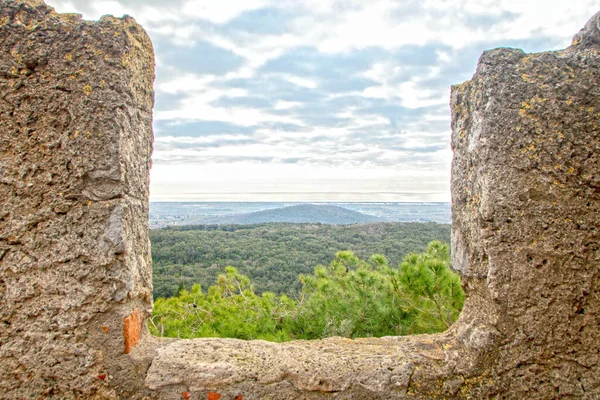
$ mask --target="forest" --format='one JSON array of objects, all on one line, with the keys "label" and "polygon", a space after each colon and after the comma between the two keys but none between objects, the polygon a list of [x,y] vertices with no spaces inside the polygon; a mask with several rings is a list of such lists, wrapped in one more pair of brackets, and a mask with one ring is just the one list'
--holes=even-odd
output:
[{"label": "forest", "polygon": [[316,265],[329,265],[335,258],[338,250],[351,251],[360,259],[367,259],[374,254],[384,255],[390,265],[398,265],[408,253],[422,252],[430,241],[450,242],[450,225],[433,223],[378,223],[347,225],[270,223],[251,225],[211,225],[172,227],[149,231],[152,247],[154,298],[176,296],[182,289],[191,290],[193,285],[199,284],[203,291],[217,283],[217,279],[227,266],[233,266],[238,273],[250,278],[255,293],[270,292],[295,297],[303,288],[299,275],[313,274]]},{"label": "forest", "polygon": [[451,270],[448,245],[434,240],[421,254],[408,254],[397,268],[389,263],[385,256],[376,254],[364,261],[350,251],[339,251],[328,266],[318,265],[312,274],[300,275],[301,291],[293,298],[268,292],[257,295],[249,278],[230,266],[226,267],[215,283],[205,291],[196,283],[189,291],[182,288],[177,297],[156,300],[149,324],[152,333],[159,336],[186,338],[207,337],[226,337],[244,339],[261,339],[279,342],[297,339],[316,339],[333,336],[353,338],[440,332],[445,330],[457,319],[465,299],[458,275]]}]

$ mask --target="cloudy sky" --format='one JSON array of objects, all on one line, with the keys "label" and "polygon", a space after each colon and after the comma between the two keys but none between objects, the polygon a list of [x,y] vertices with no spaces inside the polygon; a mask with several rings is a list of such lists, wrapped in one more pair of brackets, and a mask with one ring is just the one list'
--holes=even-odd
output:
[{"label": "cloudy sky", "polygon": [[600,6],[600,0],[168,0],[46,0],[60,12],[80,12],[87,19],[98,19],[102,14],[131,15],[146,28],[152,38],[157,56],[154,165],[151,177],[151,200],[414,201],[449,201],[450,147],[449,86],[470,79],[482,50],[502,46],[518,47],[530,52],[563,48]]}]

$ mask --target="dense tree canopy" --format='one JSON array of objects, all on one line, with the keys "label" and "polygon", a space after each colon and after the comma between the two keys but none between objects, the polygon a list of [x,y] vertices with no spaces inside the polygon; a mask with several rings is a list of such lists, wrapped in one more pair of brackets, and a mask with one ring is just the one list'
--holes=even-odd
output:
[{"label": "dense tree canopy", "polygon": [[314,339],[332,336],[359,337],[431,333],[445,330],[455,321],[463,305],[464,297],[459,278],[450,268],[448,245],[435,240],[429,244],[424,253],[407,255],[398,268],[390,266],[385,256],[375,254],[365,261],[350,251],[339,251],[328,266],[318,265],[313,274],[301,276],[302,289],[297,298],[293,299],[284,294],[279,296],[270,292],[256,293],[248,277],[241,274],[233,267],[227,267],[224,274],[219,275],[217,282],[204,293],[199,285],[194,285],[190,291],[183,289],[177,297],[157,300],[150,323],[152,332],[157,335],[186,338],[199,337],[227,337],[281,341],[296,339]]},{"label": "dense tree canopy", "polygon": [[331,263],[339,249],[348,249],[364,260],[372,254],[381,254],[386,256],[391,265],[397,265],[407,253],[423,251],[428,242],[435,240],[446,242],[450,241],[450,226],[436,223],[381,223],[339,226],[334,225],[273,223],[256,225],[212,225],[176,227],[150,231],[152,245],[154,298],[176,295],[182,287],[191,290],[192,284],[199,283],[204,289],[216,283],[217,277],[227,266],[232,266],[251,279],[258,294],[267,291],[279,294],[285,293],[292,297],[299,292],[302,286],[297,275],[311,273],[315,265]]}]

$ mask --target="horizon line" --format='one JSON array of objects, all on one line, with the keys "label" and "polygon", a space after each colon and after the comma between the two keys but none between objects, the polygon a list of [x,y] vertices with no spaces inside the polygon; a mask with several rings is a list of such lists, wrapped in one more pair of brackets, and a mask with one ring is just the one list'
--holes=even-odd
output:
[{"label": "horizon line", "polygon": [[414,204],[419,203],[442,204],[451,204],[450,201],[380,201],[279,201],[275,200],[271,201],[267,200],[251,201],[225,200],[200,201],[192,200],[149,200],[150,203],[222,203],[334,203],[338,204],[355,203],[397,203]]}]

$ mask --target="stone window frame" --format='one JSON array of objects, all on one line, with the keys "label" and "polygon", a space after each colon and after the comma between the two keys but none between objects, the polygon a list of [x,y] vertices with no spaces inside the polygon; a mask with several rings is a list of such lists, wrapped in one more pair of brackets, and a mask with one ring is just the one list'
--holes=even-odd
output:
[{"label": "stone window frame", "polygon": [[[599,162],[595,153],[569,152],[570,147],[585,150],[600,143],[595,114],[600,110],[598,85],[600,49],[600,13],[594,15],[565,51],[531,54],[513,49],[497,49],[483,53],[473,79],[452,88],[452,264],[461,273],[467,297],[460,319],[444,334],[355,339],[336,338],[278,343],[229,339],[172,339],[150,336],[145,323],[152,309],[150,251],[147,226],[149,174],[151,164],[154,57],[150,38],[130,16],[119,19],[107,16],[96,22],[84,21],[76,14],[58,14],[40,0],[0,0],[1,79],[0,138],[5,154],[0,160],[0,197],[5,198],[0,216],[0,310],[4,323],[0,331],[0,392],[10,397],[208,399],[311,399],[335,397],[342,399],[509,398],[600,397],[599,331],[600,297],[596,227],[600,228],[596,177]],[[565,161],[558,167],[546,153]]]}]

